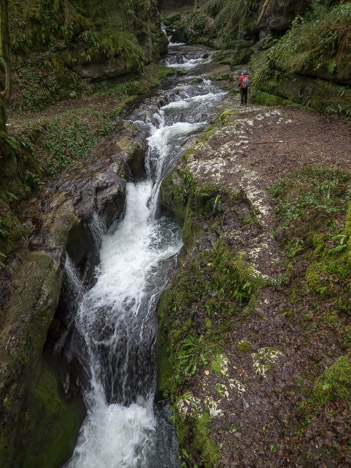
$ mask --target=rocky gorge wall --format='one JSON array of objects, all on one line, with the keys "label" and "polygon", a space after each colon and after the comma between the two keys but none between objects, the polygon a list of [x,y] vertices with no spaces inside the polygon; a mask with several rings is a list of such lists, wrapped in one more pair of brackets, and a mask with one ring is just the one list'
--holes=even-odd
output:
[{"label": "rocky gorge wall", "polygon": [[84,160],[47,187],[42,195],[30,200],[21,210],[21,219],[24,224],[25,236],[22,240],[22,246],[7,265],[7,290],[3,282],[2,288],[8,294],[1,315],[2,325],[0,341],[2,351],[0,392],[2,401],[1,412],[2,417],[0,455],[2,466],[32,466],[36,465],[58,467],[71,455],[77,434],[84,415],[84,408],[78,388],[71,394],[65,394],[62,384],[70,373],[73,389],[76,376],[74,365],[66,363],[65,376],[58,370],[57,365],[43,356],[44,344],[56,343],[62,333],[67,332],[67,316],[55,314],[60,298],[64,262],[68,252],[83,278],[88,277],[98,260],[97,248],[89,226],[95,213],[100,217],[107,228],[120,216],[124,207],[126,181],[131,178],[137,179],[143,175],[144,139],[130,122],[124,122]]},{"label": "rocky gorge wall", "polygon": [[[34,4],[21,7],[14,2],[10,2],[9,25],[12,31],[11,46],[11,56],[13,71],[13,92],[8,104],[12,109],[24,111],[28,110],[37,111],[63,99],[70,99],[88,95],[94,92],[93,82],[116,78],[129,73],[141,73],[144,65],[159,59],[166,50],[167,42],[161,30],[159,13],[156,0],[148,0],[143,2],[124,0],[120,2],[107,1],[97,8],[94,2],[86,1],[84,7],[79,2],[72,0],[64,4],[51,1],[45,2],[39,0]],[[62,11],[68,6],[69,12]],[[40,29],[38,25],[40,17]],[[2,70],[0,76],[2,80]]]}]

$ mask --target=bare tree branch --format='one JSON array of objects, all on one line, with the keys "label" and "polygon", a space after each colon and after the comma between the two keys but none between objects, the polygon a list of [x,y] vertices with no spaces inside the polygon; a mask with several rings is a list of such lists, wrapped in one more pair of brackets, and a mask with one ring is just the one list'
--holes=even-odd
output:
[{"label": "bare tree branch", "polygon": [[263,4],[261,12],[259,17],[256,23],[256,27],[260,23],[263,17],[267,7],[270,1],[271,0],[265,0],[265,3]]}]

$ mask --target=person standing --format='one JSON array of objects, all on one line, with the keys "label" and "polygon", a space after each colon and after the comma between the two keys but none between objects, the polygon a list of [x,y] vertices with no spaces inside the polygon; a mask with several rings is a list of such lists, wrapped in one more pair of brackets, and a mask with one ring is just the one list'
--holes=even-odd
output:
[{"label": "person standing", "polygon": [[250,83],[250,76],[247,71],[248,70],[243,70],[240,77],[239,78],[239,82],[238,87],[240,88],[241,104],[239,105],[246,105],[247,103],[248,90]]}]

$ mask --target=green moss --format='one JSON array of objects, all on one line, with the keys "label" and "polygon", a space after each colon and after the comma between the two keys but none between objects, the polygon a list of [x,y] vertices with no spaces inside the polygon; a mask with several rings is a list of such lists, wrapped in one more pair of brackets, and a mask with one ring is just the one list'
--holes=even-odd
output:
[{"label": "green moss", "polygon": [[343,330],[343,347],[351,350],[351,325],[346,325]]},{"label": "green moss", "polygon": [[57,246],[66,246],[67,242],[68,236],[73,226],[78,225],[78,219],[71,213],[66,213],[57,221],[55,223],[56,227],[53,231],[53,239]]},{"label": "green moss", "polygon": [[284,99],[273,94],[268,93],[263,91],[258,90],[260,89],[255,89],[252,94],[251,97],[252,102],[256,104],[267,106],[271,106],[288,105],[290,102],[286,99]]},{"label": "green moss", "polygon": [[324,237],[322,233],[315,232],[311,232],[308,236],[307,240],[308,244],[310,244],[313,249],[314,247],[314,253],[317,255],[322,254],[325,247],[325,242]]},{"label": "green moss", "polygon": [[82,414],[82,410],[78,403],[66,406],[60,398],[56,376],[44,360],[38,383],[27,397],[21,415],[17,439],[16,463],[23,467],[43,466],[55,468],[62,465],[72,454]]},{"label": "green moss", "polygon": [[211,320],[207,317],[204,321],[206,328],[210,329],[212,328],[212,324]]},{"label": "green moss", "polygon": [[196,422],[194,432],[193,446],[196,451],[200,452],[202,461],[204,466],[209,468],[214,467],[219,457],[219,448],[215,441],[209,437],[210,432],[208,426],[211,421],[210,415],[208,411],[205,411],[202,415]]},{"label": "green moss", "polygon": [[342,398],[351,403],[351,362],[349,356],[341,356],[331,367],[324,372],[322,376],[318,378],[314,385],[312,400],[314,404],[323,405],[332,400]]},{"label": "green moss", "polygon": [[[4,407],[4,420],[0,430],[0,439],[4,441],[5,446],[0,448],[0,457],[11,461],[13,446],[12,438],[16,431],[16,427],[22,406],[25,393],[36,384],[40,372],[41,356],[48,329],[57,306],[61,287],[62,273],[58,264],[54,262],[50,255],[42,252],[29,252],[22,260],[21,266],[13,279],[14,284],[20,284],[16,295],[12,295],[7,303],[2,319],[6,321],[4,329],[10,331],[7,340],[8,352],[1,355],[1,364],[4,371],[2,376],[3,382],[0,388],[0,397],[7,403]],[[12,391],[7,391],[10,384]]]},{"label": "green moss", "polygon": [[[159,342],[160,360],[160,390],[166,391],[172,395],[176,395],[179,387],[192,373],[196,373],[207,362],[210,355],[215,354],[216,358],[211,365],[220,368],[224,361],[225,357],[219,361],[221,355],[219,344],[225,335],[225,330],[231,326],[231,320],[247,308],[249,304],[254,303],[257,291],[260,285],[260,281],[250,270],[240,257],[236,257],[231,250],[225,247],[222,243],[218,242],[214,249],[197,254],[194,258],[181,268],[174,278],[170,287],[163,294],[160,306]],[[192,339],[200,330],[194,330],[195,324],[190,314],[195,312],[202,317],[206,313],[199,339]],[[209,323],[206,319],[210,319],[211,327]]]},{"label": "green moss", "polygon": [[221,122],[221,124],[226,125],[231,118],[235,115],[235,112],[233,110],[229,109],[227,109],[217,118],[215,122]]},{"label": "green moss", "polygon": [[326,323],[330,323],[337,324],[339,317],[338,311],[336,310],[328,310],[324,312],[324,314],[323,318]]},{"label": "green moss", "polygon": [[[15,244],[22,236],[24,232],[24,228],[23,227],[8,205],[0,200],[0,253],[5,256],[14,248]],[[1,264],[1,257],[0,262]]]},{"label": "green moss", "polygon": [[271,193],[276,202],[275,210],[280,218],[280,230],[283,234],[287,231],[289,240],[293,237],[307,237],[311,232],[316,233],[320,232],[320,229],[331,225],[334,218],[345,212],[351,197],[351,183],[350,174],[333,168],[324,167],[322,168],[308,168],[289,174],[278,179],[271,188]]},{"label": "green moss", "polygon": [[306,274],[306,278],[309,286],[312,291],[317,293],[324,297],[329,297],[332,293],[329,282],[326,279],[328,273],[328,269],[326,264],[322,262],[318,262],[313,264],[308,267]]},{"label": "green moss", "polygon": [[191,210],[187,210],[186,215],[183,226],[182,234],[184,245],[187,250],[190,250],[194,242],[200,235],[202,231],[201,224],[197,220],[196,216]]},{"label": "green moss", "polygon": [[203,216],[209,214],[221,211],[222,202],[221,199],[221,186],[216,186],[201,184],[195,180],[186,166],[182,172],[178,169],[173,170],[163,181],[160,194],[161,203],[175,214],[177,221],[183,225],[183,239],[186,250],[190,250],[195,240],[200,237],[201,233],[203,232],[202,223]]},{"label": "green moss", "polygon": [[245,353],[250,352],[252,348],[251,347],[251,343],[247,341],[241,341],[237,343],[236,348],[240,351]]},{"label": "green moss", "polygon": [[224,73],[221,73],[213,76],[210,78],[214,81],[229,81],[231,84],[233,80],[233,78],[232,73],[228,72]]},{"label": "green moss", "polygon": [[345,224],[345,237],[346,235],[348,240],[347,244],[348,250],[347,248],[348,254],[348,261],[351,265],[351,202],[348,206],[346,215]]},{"label": "green moss", "polygon": [[174,171],[173,171],[163,179],[160,196],[161,200],[161,203],[174,213],[178,223],[183,224],[186,216],[186,206],[188,197],[187,188],[185,184],[183,179],[178,172],[176,168]]}]

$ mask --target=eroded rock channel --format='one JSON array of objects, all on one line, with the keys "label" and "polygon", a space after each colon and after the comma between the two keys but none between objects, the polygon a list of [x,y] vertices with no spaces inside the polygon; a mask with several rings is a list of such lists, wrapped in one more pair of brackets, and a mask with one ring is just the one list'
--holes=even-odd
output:
[{"label": "eroded rock channel", "polygon": [[[96,218],[91,230],[100,249],[99,254],[100,261],[95,271],[93,286],[85,289],[77,280],[79,273],[73,271],[72,265],[66,265],[67,277],[76,289],[76,309],[72,334],[65,352],[68,361],[79,360],[77,373],[83,386],[83,394],[88,413],[81,430],[73,456],[66,466],[138,466],[143,467],[180,466],[174,430],[167,420],[167,408],[154,408],[156,385],[155,349],[157,334],[157,318],[156,309],[158,298],[176,264],[176,257],[182,245],[180,229],[173,218],[161,211],[158,200],[159,189],[163,178],[177,162],[184,150],[183,145],[190,135],[208,125],[209,111],[224,98],[225,93],[198,74],[200,66],[209,61],[207,53],[190,50],[179,65],[195,71],[185,79],[166,84],[164,88],[135,109],[128,117],[129,124],[122,124],[144,138],[141,142],[124,135],[116,144],[127,153],[132,148],[134,164],[128,164],[137,181],[127,183],[124,211],[119,221],[106,230]],[[135,164],[143,149],[145,143],[145,175]],[[86,198],[83,193],[84,206]]]},{"label": "eroded rock channel", "polygon": [[[188,75],[169,78],[161,89],[125,114],[119,121],[114,132],[86,159],[64,174],[57,183],[47,189],[44,197],[32,200],[22,212],[27,227],[29,252],[22,252],[27,258],[22,270],[30,267],[33,283],[18,288],[18,301],[37,287],[37,300],[29,300],[30,306],[34,308],[35,323],[28,323],[23,315],[21,334],[26,336],[39,319],[41,323],[39,344],[25,343],[23,353],[27,352],[38,361],[37,375],[29,376],[29,384],[19,387],[12,406],[8,405],[8,417],[14,416],[19,426],[9,451],[16,447],[16,463],[38,460],[45,466],[56,466],[63,463],[68,467],[83,466],[149,467],[180,466],[175,432],[168,420],[170,413],[167,405],[155,406],[154,402],[157,383],[156,367],[157,307],[158,298],[176,266],[177,257],[182,245],[181,229],[169,212],[160,207],[158,194],[162,180],[177,163],[190,136],[206,127],[213,116],[214,109],[225,97],[225,93],[204,76],[211,54],[204,48],[188,47],[183,54],[176,46],[165,61],[175,69],[185,68]],[[40,304],[56,313],[49,328],[50,313],[40,316]],[[39,366],[41,345],[45,340],[44,364]],[[24,362],[17,372],[27,374],[29,369]],[[56,374],[60,379],[60,395],[56,394]],[[66,462],[71,453],[73,440],[77,440],[72,458]],[[3,370],[10,375],[13,363]],[[36,424],[39,430],[28,435]],[[52,432],[49,438],[39,431]],[[46,419],[40,422],[41,413]],[[24,407],[19,412],[24,397]]]}]

